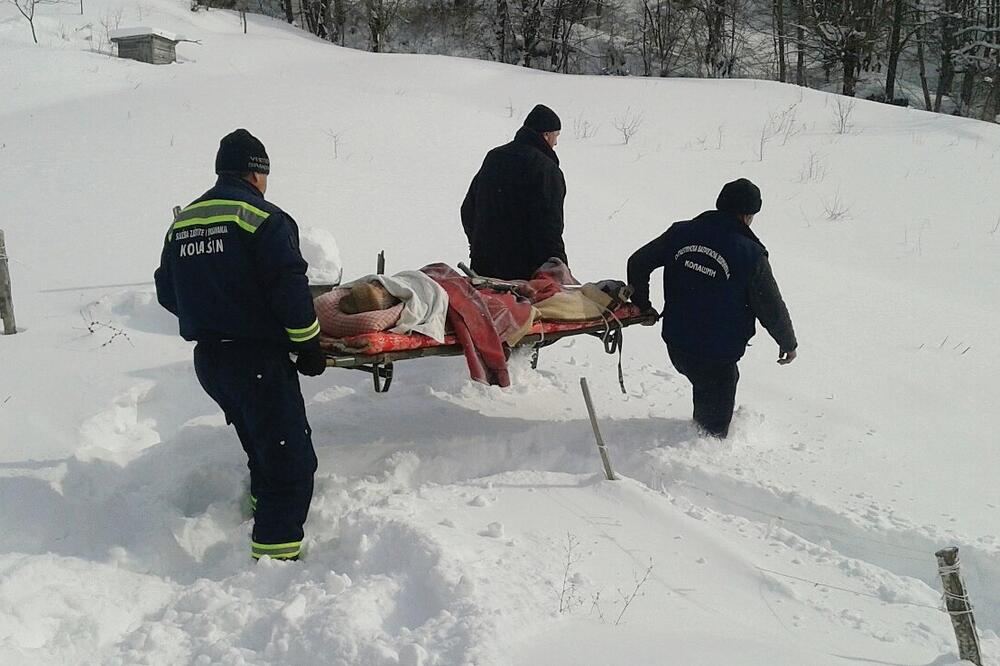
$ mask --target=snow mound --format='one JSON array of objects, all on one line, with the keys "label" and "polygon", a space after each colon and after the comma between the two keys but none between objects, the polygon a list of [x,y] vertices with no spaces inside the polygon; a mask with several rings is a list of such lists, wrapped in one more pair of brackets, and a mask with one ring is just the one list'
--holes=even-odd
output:
[{"label": "snow mound", "polygon": [[338,244],[333,233],[326,229],[316,227],[300,226],[300,251],[310,266],[307,273],[310,283],[316,284],[335,285],[341,282],[343,271],[343,265]]}]

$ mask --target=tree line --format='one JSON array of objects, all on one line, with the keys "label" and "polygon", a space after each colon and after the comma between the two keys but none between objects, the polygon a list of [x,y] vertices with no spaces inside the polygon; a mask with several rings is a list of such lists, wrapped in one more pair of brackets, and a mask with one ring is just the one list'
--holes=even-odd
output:
[{"label": "tree line", "polygon": [[994,121],[1000,112],[1000,0],[194,0],[192,8],[208,5],[275,15],[335,44],[374,51],[449,53],[565,73],[594,73],[656,77],[681,76],[770,79],[893,103]]}]

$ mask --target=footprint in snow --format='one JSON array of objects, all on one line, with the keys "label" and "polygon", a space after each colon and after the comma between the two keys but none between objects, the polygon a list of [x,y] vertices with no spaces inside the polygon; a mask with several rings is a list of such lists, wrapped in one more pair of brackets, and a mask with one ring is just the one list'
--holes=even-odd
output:
[{"label": "footprint in snow", "polygon": [[425,648],[415,643],[411,643],[404,646],[399,652],[399,662],[400,666],[422,666],[427,663],[430,655]]},{"label": "footprint in snow", "polygon": [[504,525],[499,522],[494,522],[489,524],[485,530],[478,532],[479,536],[494,538],[500,539],[504,537]]}]

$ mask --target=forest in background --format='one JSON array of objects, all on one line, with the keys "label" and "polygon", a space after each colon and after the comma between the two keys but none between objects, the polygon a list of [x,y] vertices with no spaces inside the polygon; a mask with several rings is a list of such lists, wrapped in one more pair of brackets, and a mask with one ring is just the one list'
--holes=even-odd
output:
[{"label": "forest in background", "polygon": [[857,97],[994,121],[1000,112],[1000,0],[689,0],[193,0],[191,9],[224,8],[275,15],[335,44],[378,52],[428,53],[466,56],[563,73],[659,77],[754,78],[782,81]]}]

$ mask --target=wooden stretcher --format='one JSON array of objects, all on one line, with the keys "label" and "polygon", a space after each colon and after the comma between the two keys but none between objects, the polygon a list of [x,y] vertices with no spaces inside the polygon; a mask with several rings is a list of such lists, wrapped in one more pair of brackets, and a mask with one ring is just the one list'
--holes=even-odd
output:
[{"label": "wooden stretcher", "polygon": [[[398,336],[414,340],[417,344],[406,349],[379,349],[373,353],[343,345],[341,341],[325,339],[322,343],[327,355],[327,367],[346,368],[363,371],[372,375],[374,392],[385,393],[390,389],[394,375],[394,364],[398,361],[435,356],[460,356],[464,352],[452,334],[447,336],[444,344],[423,336]],[[634,305],[626,304],[603,319],[583,322],[565,322],[545,321],[535,323],[529,333],[522,338],[514,348],[531,347],[531,368],[537,367],[539,350],[563,338],[579,335],[587,335],[599,338],[602,342],[606,353],[619,355],[618,374],[623,393],[625,392],[620,359],[622,343],[622,330],[626,327],[638,324],[652,324],[656,318],[652,315],[644,315]],[[391,336],[397,334],[381,334]]]}]

